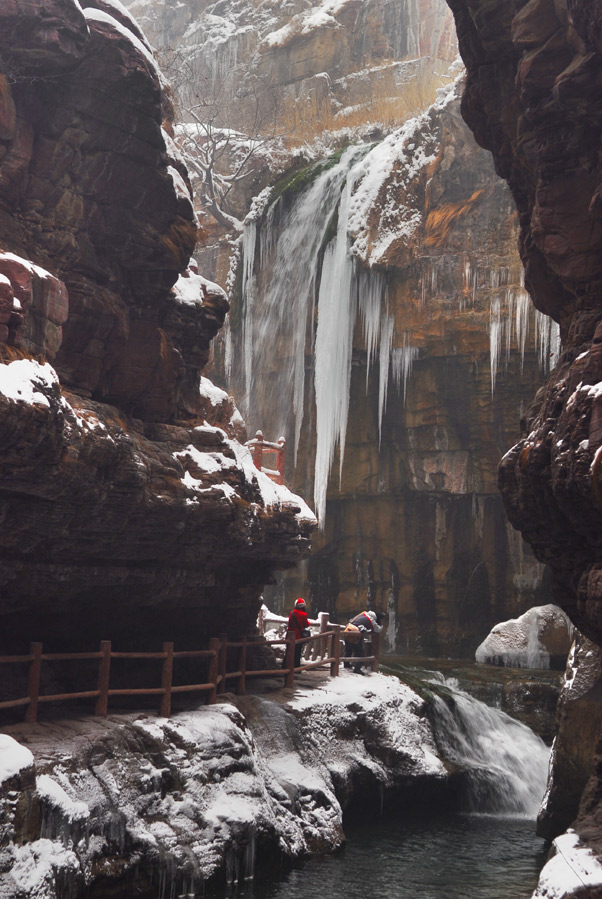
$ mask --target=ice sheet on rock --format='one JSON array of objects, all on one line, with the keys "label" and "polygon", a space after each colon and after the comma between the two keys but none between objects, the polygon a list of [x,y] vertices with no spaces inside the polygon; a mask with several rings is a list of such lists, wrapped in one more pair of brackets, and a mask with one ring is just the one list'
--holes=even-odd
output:
[{"label": "ice sheet on rock", "polygon": [[43,268],[22,257],[10,252],[2,252],[0,255],[0,260],[5,259],[18,262],[31,273],[42,279],[46,279],[54,277],[53,275]]},{"label": "ice sheet on rock", "polygon": [[220,296],[226,298],[225,292],[219,285],[188,269],[185,273],[181,274],[173,288],[172,288],[178,301],[186,305],[194,305],[203,306],[205,296]]},{"label": "ice sheet on rock", "polygon": [[16,891],[14,895],[32,897],[36,899],[44,899],[57,896],[55,889],[58,870],[65,876],[66,871],[77,872],[80,868],[79,859],[73,851],[64,847],[58,841],[43,838],[14,848],[14,863],[10,871],[10,876],[16,886]]},{"label": "ice sheet on rock", "polygon": [[18,774],[22,770],[31,766],[34,764],[34,758],[30,750],[6,734],[0,734],[0,783],[2,783]]},{"label": "ice sheet on rock", "polygon": [[[420,715],[422,700],[413,690],[392,677],[374,673],[362,679],[350,672],[345,671],[337,678],[330,679],[320,690],[298,690],[290,705],[295,710],[312,710],[315,716],[321,706],[325,710],[321,716],[323,735],[326,741],[323,750],[331,754],[336,753],[336,741],[334,737],[337,719],[349,715],[349,707],[353,707],[353,715],[357,715],[359,710],[369,716],[377,716],[377,726],[384,743],[393,747],[412,757],[416,766],[415,771],[441,776],[445,775],[445,768],[437,755],[437,751],[430,728],[425,718]],[[321,730],[314,724],[314,731]],[[332,734],[329,739],[328,733],[332,728]]]},{"label": "ice sheet on rock", "polygon": [[204,452],[199,450],[191,444],[183,450],[173,453],[174,458],[180,461],[184,461],[189,458],[199,470],[204,474],[211,475],[226,470],[231,471],[237,467],[234,459],[230,458],[219,452]]},{"label": "ice sheet on rock", "polygon": [[213,407],[217,407],[229,399],[229,395],[227,392],[213,384],[213,382],[208,378],[201,376],[200,381],[200,394],[210,402]]},{"label": "ice sheet on rock", "polygon": [[117,12],[126,20],[131,24],[132,28],[138,31],[143,36],[139,39],[137,34],[134,34],[147,48],[150,53],[152,53],[152,49],[145,36],[144,36],[140,27],[128,9],[118,0],[103,0],[104,4]]},{"label": "ice sheet on rock", "polygon": [[304,500],[286,487],[271,480],[269,476],[257,469],[253,461],[249,448],[234,441],[226,440],[227,444],[231,447],[244,474],[246,481],[250,484],[256,483],[261,493],[265,508],[277,508],[296,507],[300,510],[295,515],[298,521],[306,521],[316,525],[316,517]]},{"label": "ice sheet on rock", "polygon": [[6,364],[0,364],[0,393],[9,399],[19,403],[36,404],[50,407],[49,399],[43,391],[54,391],[58,389],[59,385],[58,377],[54,369],[47,363],[41,364],[34,360],[28,359],[22,359]]}]

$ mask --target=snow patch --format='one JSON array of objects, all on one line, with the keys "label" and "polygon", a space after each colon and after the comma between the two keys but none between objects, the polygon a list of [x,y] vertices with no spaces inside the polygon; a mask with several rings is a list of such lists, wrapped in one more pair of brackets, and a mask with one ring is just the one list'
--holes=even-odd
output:
[{"label": "snow patch", "polygon": [[50,407],[50,403],[46,393],[41,391],[51,392],[59,389],[58,377],[55,371],[48,363],[42,364],[30,359],[24,359],[5,364],[0,364],[0,392],[8,399],[22,403]]},{"label": "snow patch", "polygon": [[163,83],[164,79],[154,58],[149,48],[131,31],[110,15],[99,10],[86,7],[83,12],[88,24],[95,22],[99,24],[106,25],[116,31],[129,42],[134,50],[141,56],[142,56],[148,65],[152,74],[157,78],[158,82]]},{"label": "snow patch", "polygon": [[531,899],[568,899],[575,896],[587,895],[585,890],[602,887],[602,866],[592,851],[580,841],[579,836],[571,829],[553,841],[554,854],[541,871],[539,883]]},{"label": "snow patch", "polygon": [[30,750],[20,744],[10,736],[4,734],[0,734],[0,783],[2,783],[18,774],[24,769],[33,766],[34,762],[34,758]]}]

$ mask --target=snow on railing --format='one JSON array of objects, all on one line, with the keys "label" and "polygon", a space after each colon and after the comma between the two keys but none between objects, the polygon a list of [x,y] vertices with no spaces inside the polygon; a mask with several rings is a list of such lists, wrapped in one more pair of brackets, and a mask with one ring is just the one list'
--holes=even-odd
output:
[{"label": "snow on railing", "polygon": [[[255,437],[244,444],[249,447],[256,468],[270,477],[275,483],[284,484],[285,457],[286,441],[284,437],[280,437],[277,443],[265,441],[261,430],[257,430]],[[264,453],[275,454],[275,468],[268,468],[263,466],[263,457]]]}]

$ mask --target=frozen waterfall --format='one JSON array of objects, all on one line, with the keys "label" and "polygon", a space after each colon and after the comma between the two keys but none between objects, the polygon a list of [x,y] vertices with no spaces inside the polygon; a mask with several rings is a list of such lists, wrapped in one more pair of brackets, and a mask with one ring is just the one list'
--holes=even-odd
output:
[{"label": "frozen waterfall", "polygon": [[[264,433],[293,439],[295,462],[300,441],[307,384],[308,353],[314,357],[316,448],[314,484],[314,505],[321,524],[324,520],[327,483],[337,449],[342,470],[346,435],[354,329],[359,318],[367,348],[369,369],[373,362],[379,373],[379,426],[386,402],[394,322],[387,312],[386,278],[379,272],[358,272],[350,250],[348,231],[348,203],[369,147],[365,145],[348,148],[336,162],[315,167],[313,182],[292,199],[282,195],[269,208],[259,229],[256,220],[246,224],[242,245],[242,360],[232,366],[233,386],[242,400],[245,416],[252,431],[260,427]],[[407,381],[413,357],[407,353],[402,364],[397,365],[396,383]]]},{"label": "frozen waterfall", "polygon": [[[313,478],[314,509],[323,528],[328,482],[337,454],[339,474],[343,467],[347,429],[354,337],[364,342],[367,362],[366,391],[370,377],[378,377],[378,429],[380,437],[391,382],[404,402],[418,352],[409,330],[401,331],[390,307],[385,270],[360,268],[351,247],[358,225],[358,199],[378,162],[377,147],[354,146],[300,174],[266,208],[260,204],[243,232],[239,270],[241,305],[233,313],[232,329],[240,335],[236,347],[232,340],[227,346],[231,389],[240,401],[251,434],[259,427],[269,440],[285,436],[296,466],[299,446],[306,432],[315,436],[315,464],[304,475]],[[557,324],[534,309],[522,285],[512,285],[508,266],[475,267],[468,259],[461,260],[464,288],[458,295],[458,310],[474,305],[477,292],[489,298],[491,390],[516,345],[523,360],[528,337],[536,348],[542,369],[552,368],[560,349]],[[429,282],[431,294],[436,288],[443,257],[420,256],[422,291]],[[423,297],[424,316],[428,314]]]}]

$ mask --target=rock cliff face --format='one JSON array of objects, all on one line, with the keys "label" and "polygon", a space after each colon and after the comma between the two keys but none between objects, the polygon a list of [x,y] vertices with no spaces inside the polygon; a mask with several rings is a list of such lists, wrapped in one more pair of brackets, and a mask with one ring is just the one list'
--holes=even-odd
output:
[{"label": "rock cliff face", "polygon": [[[525,281],[536,307],[560,323],[563,347],[562,357],[527,415],[525,436],[506,455],[500,467],[500,485],[509,517],[531,544],[538,558],[549,563],[553,573],[555,598],[579,628],[599,646],[602,638],[599,473],[602,435],[600,425],[602,284],[600,194],[601,167],[599,149],[602,124],[599,92],[602,46],[600,27],[602,4],[596,0],[571,0],[516,2],[449,0],[456,19],[461,52],[469,70],[462,110],[478,141],[492,151],[498,172],[508,181],[519,212],[520,248],[526,274]],[[584,794],[580,813],[574,827],[599,852],[599,763],[594,759],[593,776]],[[566,764],[557,771],[557,782],[565,782],[573,754],[583,782],[583,760],[574,744],[580,734],[565,727],[560,750]],[[567,824],[566,806],[573,815],[577,801],[573,792],[563,807],[560,788],[553,799],[558,808],[546,810],[546,826],[550,831]],[[585,740],[591,757],[597,736]],[[561,714],[571,716],[570,695]],[[596,691],[597,673],[589,686]]]},{"label": "rock cliff face", "polygon": [[[516,245],[518,224],[509,192],[493,171],[490,157],[476,146],[460,115],[458,87],[452,85],[429,110],[372,147],[362,144],[274,189],[274,200],[244,232],[241,292],[232,298],[230,384],[243,397],[249,425],[298,443],[297,465],[288,472],[300,494],[312,498],[324,527],[305,570],[305,582],[287,582],[288,602],[295,591],[309,589],[312,609],[326,609],[341,619],[366,605],[389,612],[387,638],[389,649],[470,655],[494,623],[549,599],[545,572],[506,521],[497,488],[497,462],[518,434],[519,422],[556,346],[549,321],[529,307]],[[283,295],[290,295],[288,316],[277,313]]]},{"label": "rock cliff face", "polygon": [[0,416],[2,534],[0,538],[0,644],[12,650],[29,639],[76,648],[110,634],[121,644],[171,638],[196,642],[227,627],[242,633],[253,629],[260,589],[277,564],[292,565],[307,551],[312,516],[301,501],[257,472],[242,445],[245,426],[227,396],[199,378],[213,337],[222,324],[228,305],[223,291],[186,267],[198,232],[185,168],[162,124],[162,79],[141,31],[120,3],[104,0],[92,3],[63,0],[16,1],[0,8]]},{"label": "rock cliff face", "polygon": [[[173,86],[179,119],[194,129],[197,121],[209,124],[212,137],[222,128],[242,139],[238,149],[244,157],[248,137],[261,145],[227,197],[228,212],[243,220],[253,199],[274,177],[274,169],[286,167],[292,147],[302,152],[316,142],[323,148],[324,134],[348,135],[356,128],[380,131],[423,108],[435,98],[435,89],[448,81],[448,67],[457,54],[453,20],[444,0],[293,0],[283,3],[278,0],[235,0],[226,4],[198,1],[177,5],[161,0],[127,0],[126,5],[138,18],[153,46],[157,48]],[[197,211],[210,240],[199,256],[207,275],[225,284],[232,247],[222,241],[228,223],[219,224],[200,202]],[[197,135],[204,144],[208,130],[200,126]],[[223,171],[225,157],[216,163],[215,171]]]}]

